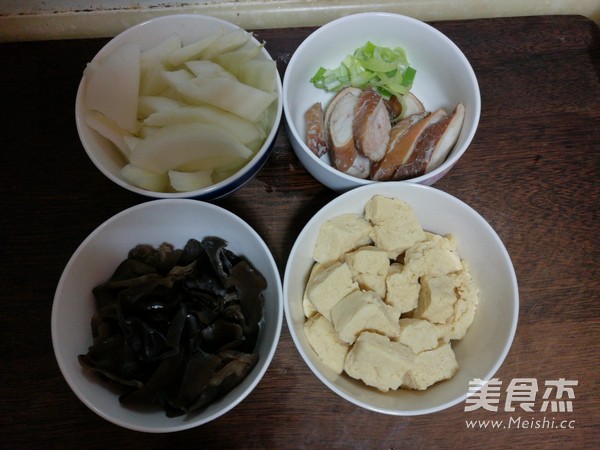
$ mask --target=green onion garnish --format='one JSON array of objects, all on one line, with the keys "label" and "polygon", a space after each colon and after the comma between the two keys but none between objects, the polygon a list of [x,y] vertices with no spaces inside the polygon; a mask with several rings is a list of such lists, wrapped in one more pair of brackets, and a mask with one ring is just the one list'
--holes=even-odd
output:
[{"label": "green onion garnish", "polygon": [[363,89],[371,87],[377,90],[384,98],[389,99],[392,95],[401,96],[409,92],[415,79],[416,70],[408,64],[405,51],[401,48],[392,49],[375,45],[370,41],[356,50],[353,54],[346,57],[338,67],[331,69],[320,67],[310,80],[316,87],[330,91],[338,91],[347,86],[351,86]]}]

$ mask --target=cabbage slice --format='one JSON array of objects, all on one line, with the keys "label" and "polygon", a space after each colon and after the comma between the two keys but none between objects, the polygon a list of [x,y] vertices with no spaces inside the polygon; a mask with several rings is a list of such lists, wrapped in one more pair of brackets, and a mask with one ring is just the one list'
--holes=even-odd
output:
[{"label": "cabbage slice", "polygon": [[191,191],[207,187],[213,184],[212,177],[212,170],[203,170],[192,172],[185,172],[170,170],[168,173],[170,184],[176,191],[185,192]]},{"label": "cabbage slice", "polygon": [[122,128],[116,123],[102,113],[91,109],[85,117],[86,124],[98,132],[102,136],[112,142],[127,160],[130,153],[129,146],[127,143],[127,139],[134,136],[126,130]]},{"label": "cabbage slice", "polygon": [[144,121],[144,125],[153,126],[163,126],[194,122],[212,124],[220,127],[227,131],[244,145],[249,145],[264,138],[264,134],[260,128],[253,122],[248,121],[239,116],[233,114],[216,107],[207,105],[205,106],[185,106],[162,111],[158,111],[147,117]]},{"label": "cabbage slice", "polygon": [[137,121],[137,108],[140,80],[140,46],[134,43],[125,43],[109,54],[107,58],[85,72],[87,83],[85,94],[86,106],[91,110],[99,111],[118,124],[121,128],[134,133],[139,125]]},{"label": "cabbage slice", "polygon": [[130,183],[147,190],[162,191],[166,191],[168,187],[169,181],[167,174],[160,174],[143,169],[131,164],[126,164],[120,171],[122,177]]},{"label": "cabbage slice", "polygon": [[223,77],[209,77],[205,78],[195,78],[191,80],[179,80],[171,79],[176,89],[184,98],[192,103],[204,103],[218,107],[252,122],[256,121],[262,113],[277,97],[274,92],[266,92],[240,82],[236,79],[231,79]]},{"label": "cabbage slice", "polygon": [[187,61],[197,58],[220,37],[224,33],[220,31],[181,47],[170,54],[167,60],[171,66],[176,67]]},{"label": "cabbage slice", "polygon": [[218,156],[228,156],[233,160],[240,158],[247,159],[254,155],[252,151],[238,141],[229,133],[217,126],[191,122],[162,127],[141,141],[132,151],[130,157],[130,163],[143,169],[158,173],[163,173],[169,170],[177,170],[181,166],[203,158]]}]

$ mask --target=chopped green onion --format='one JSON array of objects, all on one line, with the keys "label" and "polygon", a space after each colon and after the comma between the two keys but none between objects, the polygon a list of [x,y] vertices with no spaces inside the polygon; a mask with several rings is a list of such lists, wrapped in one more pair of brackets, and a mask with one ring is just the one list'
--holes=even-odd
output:
[{"label": "chopped green onion", "polygon": [[351,86],[363,89],[373,87],[385,98],[389,98],[393,95],[401,96],[409,92],[415,79],[416,70],[408,64],[405,51],[399,47],[394,49],[378,46],[369,41],[364,45],[356,49],[352,55],[348,55],[337,68],[327,69],[321,66],[310,80],[316,87],[330,91],[338,91],[347,86]]},{"label": "chopped green onion", "polygon": [[316,73],[310,80],[311,83],[314,83],[319,81],[323,79],[324,75],[325,74],[327,69],[323,68],[325,67],[320,67],[318,71]]},{"label": "chopped green onion", "polygon": [[385,99],[388,100],[391,98],[392,94],[391,92],[384,88],[380,86],[376,86],[378,87],[375,87],[376,91]]},{"label": "chopped green onion", "polygon": [[408,87],[412,86],[416,74],[416,70],[410,66],[406,68],[406,69],[403,76],[402,85]]}]

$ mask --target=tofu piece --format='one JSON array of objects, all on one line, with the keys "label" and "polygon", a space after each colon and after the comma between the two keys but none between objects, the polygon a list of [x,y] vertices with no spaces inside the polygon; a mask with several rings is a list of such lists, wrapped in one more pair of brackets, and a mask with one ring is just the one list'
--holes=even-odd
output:
[{"label": "tofu piece", "polygon": [[451,334],[452,326],[446,323],[442,323],[444,324],[434,324],[438,331],[439,336],[441,341],[446,342],[450,342],[451,340],[450,336]]},{"label": "tofu piece", "polygon": [[418,305],[421,286],[420,285],[417,278],[413,277],[411,273],[407,273],[403,271],[398,271],[397,265],[392,265],[390,272],[386,278],[386,293],[385,302],[396,312],[398,316],[407,312],[414,310]]},{"label": "tofu piece", "polygon": [[306,295],[309,300],[317,311],[327,319],[331,320],[330,309],[351,292],[359,289],[358,283],[353,280],[351,271],[346,263],[338,262],[325,268],[315,275],[313,279],[308,284],[306,290]]},{"label": "tofu piece", "polygon": [[362,291],[358,290],[352,292],[333,306],[331,310],[331,319],[335,329],[338,333],[341,340],[349,344],[353,343],[361,332],[366,330],[371,331],[375,331],[387,336],[394,337],[398,335],[399,329],[398,321],[391,315],[387,305],[374,293],[370,291]]},{"label": "tofu piece", "polygon": [[403,272],[404,268],[404,264],[402,264],[398,262],[394,262],[390,264],[387,275],[390,275],[394,273],[399,273]]},{"label": "tofu piece", "polygon": [[440,332],[436,326],[427,320],[410,318],[403,318],[399,320],[400,330],[398,340],[398,342],[408,346],[416,355],[424,351],[433,349],[437,347],[440,336]]},{"label": "tofu piece", "polygon": [[437,348],[419,353],[416,357],[412,365],[406,373],[403,380],[402,387],[419,390],[424,390],[436,383],[443,380],[449,379],[457,372],[459,367],[454,352],[449,343],[444,343]]},{"label": "tofu piece", "polygon": [[435,242],[442,248],[452,252],[457,252],[457,240],[455,235],[451,234],[447,234],[443,236],[438,234],[425,231],[426,239]]},{"label": "tofu piece", "polygon": [[474,320],[476,309],[476,304],[465,300],[466,299],[459,298],[455,305],[452,317],[446,322],[447,329],[445,338],[448,340],[458,340],[463,339]]},{"label": "tofu piece", "polygon": [[345,254],[344,259],[351,269],[354,275],[365,274],[384,276],[389,272],[390,260],[386,251],[373,246],[364,246]]},{"label": "tofu piece", "polygon": [[447,339],[459,340],[463,338],[474,320],[475,314],[479,301],[479,289],[472,279],[466,267],[465,269],[457,274],[454,278],[455,286],[455,291],[458,297],[455,303],[451,317],[446,322],[448,329]]},{"label": "tofu piece", "polygon": [[370,236],[375,246],[386,251],[390,259],[394,259],[411,247],[417,243],[426,239],[425,233],[422,228],[417,217],[411,207],[406,203],[398,199],[392,199],[381,196],[373,196],[365,206],[365,218],[373,223],[373,228],[371,231]]},{"label": "tofu piece", "polygon": [[365,218],[373,224],[375,225],[397,216],[403,216],[409,209],[412,213],[412,209],[409,204],[397,198],[386,197],[381,195],[375,195],[365,204],[364,213]]},{"label": "tofu piece", "polygon": [[332,263],[343,259],[344,254],[359,247],[369,244],[371,240],[369,236],[372,226],[367,220],[360,215],[348,213],[337,216],[323,223],[320,228],[312,258],[317,262],[328,265]]},{"label": "tofu piece", "polygon": [[372,246],[364,246],[345,254],[344,261],[348,264],[352,271],[354,279],[358,282],[360,289],[374,291],[383,299],[386,291],[385,281],[385,277],[391,264],[386,252],[371,245]]},{"label": "tofu piece", "polygon": [[[303,311],[306,318],[309,318],[318,313],[318,312],[312,303],[309,299],[307,293],[308,289],[305,289],[302,305],[303,305]],[[312,267],[307,284],[307,286],[313,281],[315,276],[323,270],[326,266],[318,263],[314,263]]]},{"label": "tofu piece", "polygon": [[375,333],[366,331],[360,334],[355,343],[347,354],[344,365],[344,370],[350,377],[361,380],[366,384],[385,392],[399,388],[405,378],[406,373],[413,365],[416,355],[406,346],[398,342],[391,341],[388,337]]},{"label": "tofu piece", "polygon": [[448,250],[449,241],[424,240],[407,249],[404,258],[405,270],[411,272],[414,276],[419,277],[426,275],[435,277],[462,270],[462,263],[456,252]]},{"label": "tofu piece", "polygon": [[342,373],[346,356],[349,350],[349,346],[340,340],[331,322],[321,315],[316,314],[304,323],[304,331],[308,341],[311,346],[325,365],[338,374]]},{"label": "tofu piece", "polygon": [[353,278],[358,282],[360,290],[368,291],[372,291],[377,294],[379,298],[384,299],[386,295],[386,277],[374,274],[358,274]]},{"label": "tofu piece", "polygon": [[420,280],[421,286],[418,306],[414,312],[413,317],[425,319],[433,323],[444,324],[452,315],[457,298],[454,289],[455,289],[454,278],[447,276],[436,276],[438,277],[423,276]]}]

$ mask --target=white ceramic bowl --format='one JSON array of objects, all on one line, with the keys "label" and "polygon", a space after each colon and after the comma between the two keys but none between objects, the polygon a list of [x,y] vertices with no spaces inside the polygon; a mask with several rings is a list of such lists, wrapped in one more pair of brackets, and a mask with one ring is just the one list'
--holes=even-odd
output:
[{"label": "white ceramic bowl", "polygon": [[412,91],[422,102],[429,112],[443,107],[449,112],[461,101],[465,107],[466,113],[463,127],[457,142],[445,162],[439,167],[424,175],[408,180],[415,183],[430,185],[442,178],[456,163],[466,150],[473,138],[479,122],[481,103],[478,83],[472,67],[460,49],[447,37],[431,26],[415,19],[391,13],[360,13],[335,20],[319,28],[304,40],[293,54],[286,69],[283,84],[283,103],[286,130],[293,149],[300,161],[313,177],[334,191],[341,192],[363,185],[375,183],[374,181],[361,179],[343,173],[332,167],[328,157],[317,158],[308,148],[305,142],[306,131],[304,114],[309,107],[319,100],[325,107],[334,95],[312,85],[309,81],[319,67],[333,68],[338,66],[344,58],[369,41],[377,45],[393,48],[404,47],[409,62],[417,71]]},{"label": "white ceramic bowl", "polygon": [[[114,145],[100,135],[86,124],[84,118],[86,111],[84,103],[84,93],[86,86],[86,81],[84,76],[79,85],[76,98],[75,112],[77,128],[82,145],[95,166],[107,177],[118,185],[133,192],[153,198],[194,198],[202,200],[215,200],[229,196],[241,188],[259,172],[266,162],[273,148],[282,117],[281,78],[277,73],[277,100],[269,106],[272,119],[270,129],[263,145],[246,165],[236,173],[226,179],[206,188],[187,192],[158,192],[146,190],[131,184],[121,177],[119,172],[124,163],[123,159]],[[101,60],[121,45],[127,42],[139,43],[142,50],[153,48],[167,38],[176,34],[180,36],[183,45],[187,44],[222,30],[228,31],[238,29],[238,26],[218,18],[193,14],[177,14],[158,17],[134,26],[122,32],[107,43],[95,56],[91,62]],[[262,47],[261,57],[272,59],[267,50]],[[252,36],[251,40],[258,46],[260,42]]]},{"label": "white ceramic bowl", "polygon": [[[279,338],[283,317],[281,282],[276,264],[267,246],[258,234],[240,218],[216,205],[187,199],[164,199],[143,203],[128,209],[107,220],[88,236],[78,248],[68,263],[61,277],[56,291],[52,310],[51,325],[53,346],[59,366],[67,382],[79,399],[93,411],[110,422],[129,429],[152,433],[177,431],[204,424],[221,416],[233,408],[249,395],[262,378],[273,358]],[[157,246],[167,241],[180,248],[191,238],[201,239],[206,236],[218,236],[228,241],[228,249],[245,256],[267,278],[268,286],[263,295],[265,301],[257,349],[260,355],[258,363],[244,380],[229,393],[200,412],[168,419],[163,411],[143,412],[131,410],[120,405],[117,394],[109,389],[96,375],[82,369],[76,356],[85,354],[92,341],[90,320],[95,310],[92,288],[109,278],[119,263],[126,257],[128,250],[141,242]]]},{"label": "white ceramic bowl", "polygon": [[[456,198],[432,187],[409,183],[389,182],[360,187],[340,195],[319,211],[307,224],[299,235],[291,251],[285,271],[283,292],[286,320],[295,344],[303,359],[317,377],[329,388],[343,398],[361,407],[380,413],[402,416],[427,414],[453,406],[465,399],[469,390],[469,381],[478,378],[488,381],[496,373],[509,351],[517,326],[519,302],[516,276],[509,256],[501,240],[488,223],[470,207]],[[363,207],[370,198],[376,194],[402,199],[413,207],[424,229],[441,234],[452,233],[458,238],[458,253],[470,266],[472,275],[480,289],[481,297],[474,321],[464,338],[453,345],[460,368],[453,378],[439,383],[424,391],[400,390],[383,393],[345,375],[338,375],[323,364],[306,339],[303,329],[304,317],[302,305],[302,297],[313,261],[312,254],[320,227],[326,220],[343,213],[363,213]]]}]

